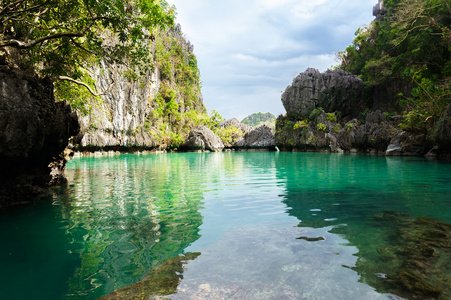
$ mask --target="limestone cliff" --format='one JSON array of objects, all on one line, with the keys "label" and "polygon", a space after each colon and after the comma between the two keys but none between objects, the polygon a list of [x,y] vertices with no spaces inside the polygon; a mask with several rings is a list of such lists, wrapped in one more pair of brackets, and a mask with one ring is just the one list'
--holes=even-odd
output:
[{"label": "limestone cliff", "polygon": [[288,86],[282,95],[282,102],[288,115],[294,118],[307,118],[313,110],[321,107],[329,112],[340,111],[345,116],[355,117],[365,106],[365,100],[363,96],[364,88],[364,82],[356,76],[340,70],[331,70],[321,73],[316,69],[308,68],[305,72],[299,73],[294,79],[291,85]]},{"label": "limestone cliff", "polygon": [[0,69],[0,201],[0,207],[16,201],[23,201],[28,197],[41,193],[48,186],[61,183],[65,180],[61,173],[64,168],[65,158],[60,155],[66,147],[69,138],[78,133],[79,129],[77,118],[68,103],[55,101],[52,82],[48,79],[41,79],[28,72],[2,65]]},{"label": "limestone cliff", "polygon": [[282,95],[282,101],[287,111],[286,116],[279,116],[276,123],[275,144],[284,150],[347,152],[368,152],[389,155],[430,156],[445,155],[449,153],[451,136],[449,128],[451,110],[451,106],[442,118],[441,125],[437,133],[438,138],[433,141],[429,140],[425,134],[417,133],[410,133],[402,130],[399,124],[403,122],[403,118],[394,112],[381,112],[370,100],[373,95],[365,95],[362,82],[356,76],[340,71],[329,71],[321,73],[314,69],[307,69],[307,71],[298,75],[293,82]]},{"label": "limestone cliff", "polygon": [[138,77],[130,76],[123,67],[102,61],[98,67],[93,69],[96,89],[102,91],[111,90],[99,101],[91,100],[92,111],[88,115],[80,117],[82,132],[77,141],[79,150],[128,150],[176,148],[188,135],[190,129],[194,127],[193,121],[196,115],[204,113],[205,109],[200,89],[200,77],[196,59],[193,53],[193,46],[184,38],[179,24],[169,31],[164,31],[155,30],[152,45],[152,68],[144,76]]}]

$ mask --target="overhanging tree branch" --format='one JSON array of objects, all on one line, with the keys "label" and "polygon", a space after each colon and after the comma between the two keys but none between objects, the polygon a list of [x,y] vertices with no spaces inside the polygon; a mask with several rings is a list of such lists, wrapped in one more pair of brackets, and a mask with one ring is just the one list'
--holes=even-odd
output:
[{"label": "overhanging tree branch", "polygon": [[93,96],[97,97],[102,96],[108,94],[115,82],[114,83],[114,79],[112,79],[112,82],[109,87],[105,92],[100,93],[96,93],[89,85],[84,82],[76,80],[67,76],[59,76],[58,79],[63,80],[69,81],[81,86],[85,87]]},{"label": "overhanging tree branch", "polygon": [[19,4],[25,1],[26,0],[18,0],[16,1],[11,3],[7,5],[3,8],[0,11],[0,16],[2,16],[5,12]]},{"label": "overhanging tree branch", "polygon": [[32,47],[47,40],[56,39],[64,37],[82,37],[83,33],[80,32],[76,33],[71,33],[65,32],[67,33],[59,33],[39,38],[40,39],[33,40],[29,42],[26,42],[15,39],[11,39],[1,42],[0,43],[0,47],[12,46],[23,49]]},{"label": "overhanging tree branch", "polygon": [[97,17],[92,19],[90,24],[88,25],[79,32],[66,32],[58,33],[42,37],[28,42],[15,39],[11,39],[3,41],[0,41],[0,48],[8,46],[13,46],[22,49],[30,48],[45,41],[55,39],[66,37],[72,38],[84,36],[89,29],[95,24],[95,22],[101,19],[109,19],[102,17]]}]

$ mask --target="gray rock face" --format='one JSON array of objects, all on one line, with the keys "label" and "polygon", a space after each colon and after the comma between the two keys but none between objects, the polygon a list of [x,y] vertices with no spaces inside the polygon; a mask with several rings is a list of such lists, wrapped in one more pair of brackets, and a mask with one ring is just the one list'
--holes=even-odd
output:
[{"label": "gray rock face", "polygon": [[291,85],[288,86],[282,95],[282,102],[288,115],[293,118],[300,119],[308,118],[312,111],[316,108],[322,107],[327,112],[331,112],[340,111],[344,117],[356,117],[364,105],[363,92],[364,82],[356,76],[340,70],[327,71],[321,74],[317,69],[308,68],[305,72],[298,74],[294,79]]},{"label": "gray rock face", "polygon": [[401,130],[396,126],[401,122],[397,119],[391,120],[380,111],[367,113],[366,119],[363,123],[357,119],[353,119],[344,124],[340,120],[334,121],[329,121],[326,114],[323,112],[318,116],[316,121],[312,121],[301,126],[295,127],[293,122],[283,117],[278,118],[277,126],[276,144],[283,149],[294,149],[304,151],[330,151],[334,152],[349,151],[384,153],[392,140]]},{"label": "gray rock face", "polygon": [[379,4],[374,5],[373,10],[373,15],[376,19],[377,20],[382,20],[384,16],[387,12],[387,10],[385,6],[384,5],[383,0],[379,0],[378,3]]},{"label": "gray rock face", "polygon": [[[0,166],[0,203],[13,201],[26,195],[32,195],[38,193],[49,184],[51,180],[49,164],[59,160],[59,155],[67,147],[69,137],[78,134],[79,129],[77,117],[66,102],[56,102],[53,93],[53,85],[49,79],[39,79],[23,71],[6,67],[0,67]],[[64,162],[53,164],[53,168],[64,169]],[[9,188],[13,186],[17,187],[16,190]],[[61,178],[56,182],[61,183]]]},{"label": "gray rock face", "polygon": [[231,118],[233,119],[230,119],[221,124],[221,127],[226,128],[232,126],[236,127],[244,133],[248,133],[252,131],[253,129],[253,127],[246,124],[242,123],[237,119],[235,118]]},{"label": "gray rock face", "polygon": [[97,90],[102,91],[107,91],[113,81],[115,81],[109,93],[103,96],[103,103],[93,107],[93,112],[87,116],[81,118],[82,137],[79,143],[81,147],[97,147],[101,148],[110,147],[124,147],[128,148],[132,147],[153,148],[158,144],[149,131],[143,130],[142,126],[145,122],[145,118],[151,111],[149,99],[154,99],[158,92],[160,85],[160,79],[159,72],[157,68],[139,82],[132,81],[126,78],[122,74],[122,67],[114,65],[107,65],[102,61],[100,68],[95,70],[95,76],[97,80],[96,85]]},{"label": "gray rock face", "polygon": [[216,135],[208,128],[204,126],[199,126],[191,131],[185,143],[181,148],[188,150],[207,150],[217,152],[221,152],[224,148],[223,143],[220,138]]},{"label": "gray rock face", "polygon": [[387,148],[386,153],[387,156],[420,156],[425,154],[426,137],[424,134],[418,135],[411,135],[403,131],[393,138]]},{"label": "gray rock face", "polygon": [[[154,67],[143,76],[136,80],[127,76],[126,68],[120,65],[107,63],[101,60],[100,66],[90,68],[98,92],[110,91],[102,97],[102,102],[93,106],[93,111],[87,116],[81,118],[82,132],[78,138],[79,150],[115,149],[126,150],[166,148],[165,138],[158,136],[158,132],[163,126],[163,117],[152,118],[153,113],[159,106],[156,100],[163,79],[165,87],[170,86],[177,94],[179,87],[175,79],[177,74],[165,75],[158,66],[165,61],[158,61],[157,54],[157,40],[162,37],[158,37],[150,46]],[[183,48],[183,58],[188,65],[190,55],[193,51],[193,45],[184,37],[179,23],[166,32]],[[182,113],[191,110],[204,111],[202,95],[196,95],[196,99],[187,104],[182,100],[181,96],[177,95],[175,101],[178,105],[178,112]],[[106,44],[110,43],[110,38],[107,34],[104,40]],[[170,43],[164,47],[171,47]]]},{"label": "gray rock face", "polygon": [[237,141],[235,146],[239,148],[254,149],[268,148],[275,147],[275,143],[274,134],[272,130],[268,127],[266,125],[262,125],[251,131],[245,134],[243,138],[242,138]]}]

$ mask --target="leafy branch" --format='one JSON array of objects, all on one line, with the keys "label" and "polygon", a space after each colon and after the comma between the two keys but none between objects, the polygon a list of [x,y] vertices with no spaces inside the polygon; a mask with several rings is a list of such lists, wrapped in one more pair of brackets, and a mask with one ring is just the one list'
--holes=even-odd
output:
[{"label": "leafy branch", "polygon": [[154,28],[172,26],[175,15],[175,8],[170,6],[163,0],[104,0],[1,0],[0,5],[0,48],[15,48],[21,56],[21,60],[14,62],[25,68],[30,68],[40,75],[49,76],[55,80],[62,79],[84,87],[93,95],[101,95],[90,89],[88,84],[84,83],[79,79],[90,77],[85,71],[99,60],[103,60],[132,67],[142,73],[152,67],[149,57],[151,53],[149,39]]}]

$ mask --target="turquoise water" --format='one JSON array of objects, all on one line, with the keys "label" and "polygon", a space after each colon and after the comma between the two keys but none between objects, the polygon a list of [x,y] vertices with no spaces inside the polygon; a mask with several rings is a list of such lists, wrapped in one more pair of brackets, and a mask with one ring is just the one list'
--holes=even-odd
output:
[{"label": "turquoise water", "polygon": [[[451,164],[422,158],[407,158],[315,153],[229,152],[225,153],[193,153],[130,155],[76,158],[67,165],[68,187],[59,189],[28,206],[0,212],[0,299],[95,299],[119,289],[147,284],[151,268],[165,267],[175,256],[182,258],[173,272],[178,279],[161,293],[172,299],[364,299],[398,299],[392,294],[393,288],[383,283],[390,269],[380,256],[380,245],[393,245],[393,224],[401,224],[418,217],[430,217],[445,223],[451,223]],[[195,258],[182,260],[188,253],[196,253]],[[448,276],[450,268],[445,263],[443,271]],[[396,216],[396,221],[383,216]]]}]

